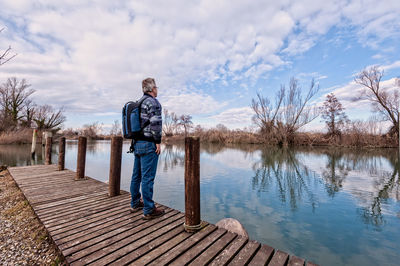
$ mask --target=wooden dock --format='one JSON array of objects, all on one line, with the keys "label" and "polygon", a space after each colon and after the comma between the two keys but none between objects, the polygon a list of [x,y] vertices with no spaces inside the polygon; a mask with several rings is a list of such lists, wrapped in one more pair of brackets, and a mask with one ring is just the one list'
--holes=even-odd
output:
[{"label": "wooden dock", "polygon": [[167,211],[164,216],[148,221],[142,219],[142,212],[130,213],[130,194],[122,190],[120,196],[108,197],[108,185],[91,178],[75,181],[76,172],[68,170],[58,171],[57,165],[39,165],[35,166],[13,167],[8,170],[32,207],[34,211],[65,258],[67,263],[71,265],[103,265],[107,264],[116,265],[187,265],[316,265],[295,256],[290,256],[286,253],[237,235],[208,223],[203,229],[195,233],[188,233],[183,229],[184,214],[168,207],[156,204]]}]

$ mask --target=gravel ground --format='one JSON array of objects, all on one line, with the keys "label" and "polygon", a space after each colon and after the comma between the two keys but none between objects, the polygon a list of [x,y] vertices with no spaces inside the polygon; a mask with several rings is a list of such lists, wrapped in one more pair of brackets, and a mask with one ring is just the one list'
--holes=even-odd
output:
[{"label": "gravel ground", "polygon": [[55,246],[49,238],[47,233],[44,227],[35,215],[27,201],[7,171],[2,171],[0,174],[0,265],[65,265],[62,257]]}]

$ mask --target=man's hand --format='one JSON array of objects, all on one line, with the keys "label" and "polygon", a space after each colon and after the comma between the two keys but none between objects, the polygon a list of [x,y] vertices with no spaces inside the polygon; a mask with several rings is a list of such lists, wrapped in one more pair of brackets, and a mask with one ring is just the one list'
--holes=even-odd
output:
[{"label": "man's hand", "polygon": [[161,152],[161,145],[160,144],[156,144],[156,151],[155,152],[159,155]]}]

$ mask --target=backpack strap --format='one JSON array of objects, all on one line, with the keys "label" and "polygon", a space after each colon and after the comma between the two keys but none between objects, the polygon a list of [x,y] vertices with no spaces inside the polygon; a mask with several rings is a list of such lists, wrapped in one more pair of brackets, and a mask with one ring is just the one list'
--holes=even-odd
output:
[{"label": "backpack strap", "polygon": [[[141,110],[141,106],[144,100],[150,97],[151,96],[148,96],[144,95],[139,101],[139,120],[140,118]],[[130,147],[127,153],[133,153],[134,151],[134,145],[136,141],[135,140],[134,138],[133,140],[132,138]],[[149,120],[144,123],[143,127],[141,127],[141,131],[147,126],[151,123],[150,122]]]},{"label": "backpack strap", "polygon": [[[147,96],[145,93],[142,98],[139,101],[139,120],[141,116],[141,106],[144,100],[145,100],[151,96]],[[150,120],[146,121],[141,129],[142,130],[150,124]]]}]

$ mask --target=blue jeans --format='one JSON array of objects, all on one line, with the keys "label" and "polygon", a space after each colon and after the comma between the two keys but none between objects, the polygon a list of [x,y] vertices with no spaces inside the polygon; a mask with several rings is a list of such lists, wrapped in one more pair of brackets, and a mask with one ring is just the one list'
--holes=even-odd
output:
[{"label": "blue jeans", "polygon": [[156,145],[152,142],[138,140],[134,145],[134,153],[135,157],[130,189],[131,195],[131,207],[137,206],[141,197],[139,190],[141,185],[142,196],[144,204],[143,213],[147,214],[151,213],[155,206],[153,199],[153,191],[154,179],[156,174],[158,159],[158,154],[156,154]]}]

